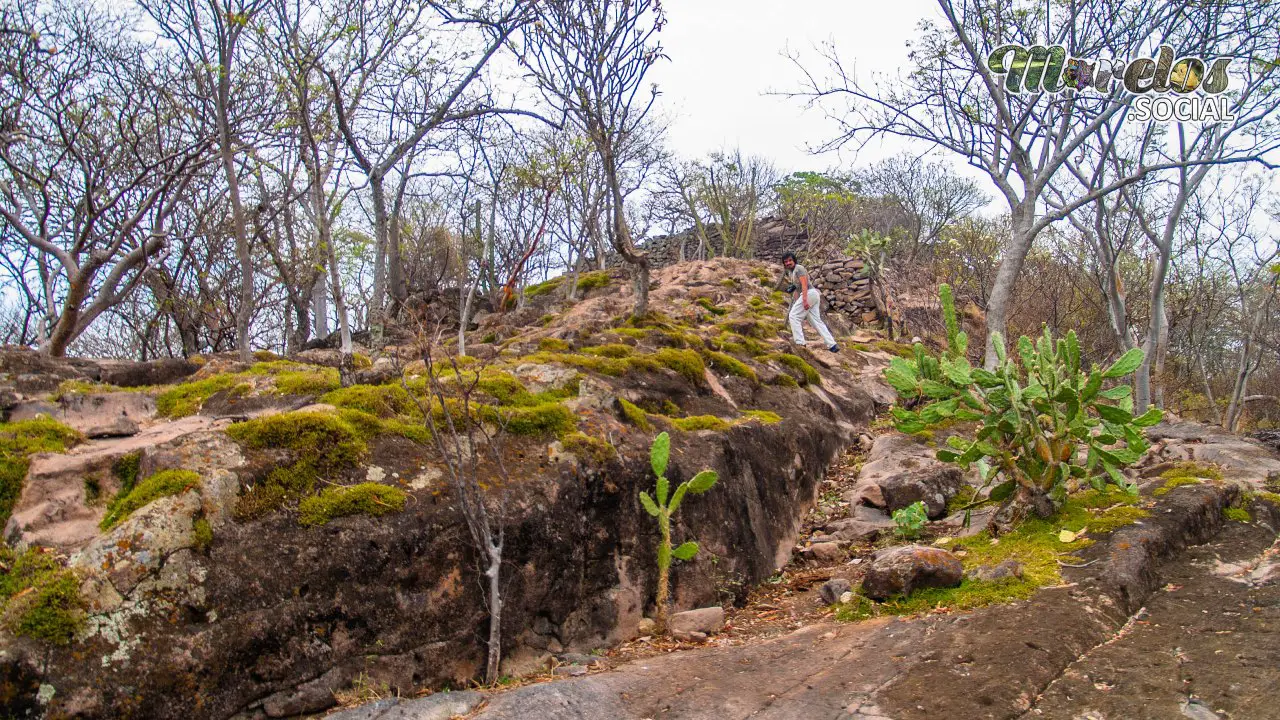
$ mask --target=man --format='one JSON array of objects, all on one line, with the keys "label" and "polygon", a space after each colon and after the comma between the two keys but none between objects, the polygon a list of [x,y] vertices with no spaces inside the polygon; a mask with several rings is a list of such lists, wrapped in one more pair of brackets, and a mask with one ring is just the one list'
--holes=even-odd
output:
[{"label": "man", "polygon": [[808,273],[805,267],[797,263],[794,253],[788,252],[783,255],[784,275],[778,286],[785,285],[793,300],[789,313],[789,320],[794,343],[799,346],[806,346],[801,319],[806,317],[831,352],[838,352],[839,348],[830,331],[820,316],[820,295],[817,289],[811,287]]}]

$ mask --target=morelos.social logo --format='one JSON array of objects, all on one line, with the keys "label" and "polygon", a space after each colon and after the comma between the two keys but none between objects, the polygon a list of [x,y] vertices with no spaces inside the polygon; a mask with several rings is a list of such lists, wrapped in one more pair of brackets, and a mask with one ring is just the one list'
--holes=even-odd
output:
[{"label": "morelos.social logo", "polygon": [[1065,48],[1059,45],[1026,47],[1018,44],[1006,44],[991,50],[987,60],[988,69],[997,76],[1005,75],[1005,88],[1014,93],[1031,92],[1061,93],[1067,90],[1088,91],[1109,94],[1117,81],[1134,96],[1130,118],[1138,121],[1171,120],[1213,123],[1236,120],[1229,98],[1223,94],[1230,82],[1228,71],[1232,58],[1220,57],[1209,62],[1197,57],[1177,57],[1172,47],[1160,45],[1157,59],[1139,58],[1127,62],[1116,59],[1091,60],[1069,57]]}]

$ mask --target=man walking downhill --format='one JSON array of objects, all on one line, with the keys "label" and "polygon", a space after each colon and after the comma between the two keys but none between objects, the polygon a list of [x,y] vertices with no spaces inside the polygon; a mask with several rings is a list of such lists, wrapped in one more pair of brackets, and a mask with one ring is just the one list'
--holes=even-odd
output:
[{"label": "man walking downhill", "polygon": [[820,292],[811,286],[807,270],[804,266],[797,263],[794,253],[788,252],[783,255],[783,264],[786,271],[779,285],[787,284],[786,290],[791,293],[793,301],[789,313],[789,321],[794,343],[799,346],[806,346],[801,319],[806,317],[831,352],[838,352],[839,348],[830,331],[820,316]]}]

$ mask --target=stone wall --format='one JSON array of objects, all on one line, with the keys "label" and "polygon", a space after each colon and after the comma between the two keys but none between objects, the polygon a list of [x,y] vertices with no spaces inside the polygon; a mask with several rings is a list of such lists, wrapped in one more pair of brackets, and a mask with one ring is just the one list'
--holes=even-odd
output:
[{"label": "stone wall", "polygon": [[[825,301],[824,311],[839,313],[855,324],[876,324],[879,319],[870,279],[866,274],[866,265],[862,259],[840,256],[820,261],[807,256],[810,241],[804,229],[792,226],[779,216],[769,216],[758,221],[752,258],[779,265],[785,252],[793,252],[808,266],[814,286],[820,290]],[[699,242],[696,231],[691,229],[683,233],[645,239],[641,247],[648,252],[652,269],[656,270],[684,260],[705,259],[698,256]],[[716,255],[723,254],[723,239],[718,225],[707,229],[709,244]],[[614,255],[609,258],[609,266],[619,265],[621,259]]]}]

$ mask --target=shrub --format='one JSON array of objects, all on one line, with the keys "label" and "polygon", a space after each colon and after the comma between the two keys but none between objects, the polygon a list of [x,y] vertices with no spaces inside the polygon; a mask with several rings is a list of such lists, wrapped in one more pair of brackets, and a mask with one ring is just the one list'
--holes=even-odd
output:
[{"label": "shrub", "polygon": [[0,423],[0,529],[7,522],[14,506],[20,496],[29,465],[29,455],[40,452],[62,452],[83,439],[79,433],[64,425],[49,418],[40,417],[34,419],[10,423]]},{"label": "shrub", "polygon": [[658,575],[656,601],[656,622],[659,633],[665,631],[669,593],[669,569],[672,558],[685,561],[691,560],[700,549],[695,541],[687,541],[672,549],[670,520],[681,504],[687,493],[701,494],[712,488],[718,480],[718,474],[711,470],[703,470],[691,479],[680,484],[669,497],[669,480],[664,476],[667,469],[670,450],[670,438],[666,432],[657,435],[651,446],[651,466],[656,477],[655,498],[644,491],[639,492],[639,499],[646,512],[658,520],[660,537],[657,553]]},{"label": "shrub", "polygon": [[895,524],[894,535],[906,539],[915,539],[919,537],[928,521],[927,510],[922,500],[894,511],[891,516]]},{"label": "shrub", "polygon": [[100,528],[105,531],[113,528],[129,517],[133,512],[162,497],[177,495],[192,489],[198,489],[201,481],[199,474],[189,470],[171,469],[159,472],[142,481],[126,492],[122,491],[110,504],[106,514],[100,524]]},{"label": "shrub", "polygon": [[[966,468],[978,462],[983,481],[989,485],[999,475],[1003,481],[990,490],[989,499],[1003,503],[991,521],[993,529],[1009,529],[1031,509],[1042,518],[1054,515],[1065,500],[1070,479],[1087,480],[1100,490],[1108,481],[1135,494],[1136,486],[1126,480],[1119,470],[1138,460],[1149,446],[1141,430],[1160,421],[1160,410],[1153,408],[1137,419],[1132,414],[1131,389],[1126,384],[1103,390],[1104,380],[1123,377],[1139,367],[1143,351],[1131,350],[1104,371],[1096,367],[1087,374],[1081,370],[1079,344],[1073,331],[1055,342],[1047,329],[1036,343],[1024,336],[1017,343],[1021,364],[1008,357],[1002,337],[994,337],[998,364],[994,372],[970,366],[966,356],[967,335],[959,331],[950,289],[944,284],[940,289],[949,347],[938,356],[929,355],[920,343],[915,346],[915,360],[894,358],[883,375],[905,401],[928,403],[916,411],[897,407],[891,410],[898,430],[910,434],[955,421],[976,421],[982,424],[972,441],[954,435],[947,440],[950,449],[938,451],[938,459]],[[1088,450],[1084,464],[1076,464],[1079,450]]]},{"label": "shrub", "polygon": [[406,493],[397,488],[377,483],[362,483],[354,486],[327,488],[320,493],[306,498],[298,504],[299,522],[305,526],[322,526],[334,518],[359,514],[378,516],[403,509],[407,497]]}]

